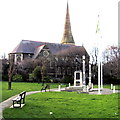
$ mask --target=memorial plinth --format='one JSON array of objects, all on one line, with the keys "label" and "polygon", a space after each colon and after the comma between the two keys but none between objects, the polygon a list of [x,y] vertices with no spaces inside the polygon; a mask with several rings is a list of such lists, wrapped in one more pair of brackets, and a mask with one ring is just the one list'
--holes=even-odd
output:
[{"label": "memorial plinth", "polygon": [[82,78],[82,72],[80,71],[75,71],[74,74],[74,87],[82,87],[83,83]]},{"label": "memorial plinth", "polygon": [[76,91],[83,91],[84,87],[83,83],[82,72],[80,71],[75,71],[74,74],[74,86],[67,87],[65,90],[66,91],[71,91],[69,92]]}]

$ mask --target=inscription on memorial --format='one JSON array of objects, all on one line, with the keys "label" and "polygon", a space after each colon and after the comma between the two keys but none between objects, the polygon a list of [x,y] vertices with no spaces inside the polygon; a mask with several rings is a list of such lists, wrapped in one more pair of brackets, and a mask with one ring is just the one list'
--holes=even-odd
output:
[{"label": "inscription on memorial", "polygon": [[76,73],[76,79],[80,79],[80,73]]}]

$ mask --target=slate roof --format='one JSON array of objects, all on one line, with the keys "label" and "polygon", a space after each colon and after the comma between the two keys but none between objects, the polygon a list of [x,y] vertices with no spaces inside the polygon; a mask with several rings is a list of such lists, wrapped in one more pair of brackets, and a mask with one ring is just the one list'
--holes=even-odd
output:
[{"label": "slate roof", "polygon": [[44,47],[46,45],[40,45],[42,46],[38,46],[35,50],[34,53],[33,58],[36,58],[41,51]]},{"label": "slate roof", "polygon": [[63,52],[65,53],[65,51],[70,51],[70,49],[73,50],[71,49],[76,49],[78,51],[79,49],[79,51],[87,53],[84,47],[83,46],[79,46],[64,44],[52,43],[42,42],[36,41],[26,40],[22,40],[17,46],[11,53],[15,53],[13,54],[18,53],[26,53],[35,54],[39,51],[41,50],[43,45],[47,45],[47,46],[52,54],[59,54]]}]

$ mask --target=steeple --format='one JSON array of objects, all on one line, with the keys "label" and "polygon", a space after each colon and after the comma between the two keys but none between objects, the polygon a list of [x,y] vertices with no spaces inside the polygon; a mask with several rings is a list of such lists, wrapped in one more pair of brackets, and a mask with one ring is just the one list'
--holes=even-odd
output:
[{"label": "steeple", "polygon": [[62,44],[73,44],[74,45],[75,44],[72,34],[70,20],[69,10],[68,1],[67,4],[66,17],[65,21],[64,30],[63,37],[61,41]]}]

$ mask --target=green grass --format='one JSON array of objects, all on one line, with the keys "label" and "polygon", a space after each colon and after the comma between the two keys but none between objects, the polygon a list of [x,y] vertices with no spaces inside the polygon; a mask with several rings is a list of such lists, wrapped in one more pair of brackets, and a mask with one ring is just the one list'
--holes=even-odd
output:
[{"label": "green grass", "polygon": [[[31,91],[37,91],[41,89],[42,88],[42,84],[40,83],[41,84],[36,83],[32,83],[18,82],[12,82],[12,90],[8,90],[8,82],[0,82],[1,85],[2,83],[2,90],[1,88],[0,93],[2,93],[2,98],[0,98],[0,102],[5,100],[13,96],[18,94],[23,91],[28,91],[26,92]],[[56,83],[49,83],[52,89],[53,88],[58,88],[58,85],[60,84]],[[104,85],[104,88],[109,88],[110,90],[110,85]],[[120,85],[116,85],[116,89],[119,89],[120,91]],[[97,88],[99,86],[95,85],[94,84],[94,88]],[[67,85],[63,85],[60,87],[64,87]]]},{"label": "green grass", "polygon": [[[44,93],[31,94],[33,95],[26,96],[26,105],[21,109],[22,108],[18,108],[12,109],[8,108],[3,111],[3,114],[4,118],[47,118],[51,119],[60,118],[118,118],[118,102],[120,99],[119,97],[118,99],[118,94],[104,95],[93,95],[83,94],[79,94],[75,92],[42,92]],[[37,83],[28,83],[16,82],[12,82],[12,90],[7,90],[8,84],[7,82],[1,82],[0,81],[0,85],[2,83],[2,100],[8,99],[10,97],[14,95],[18,94],[23,91],[37,91],[41,89],[42,87],[42,85]],[[54,83],[50,84],[51,88],[58,88],[58,85],[60,84],[52,84]],[[104,85],[104,88],[110,88],[110,85]],[[48,114],[53,111],[53,115]],[[116,86],[116,89],[119,89],[119,86]],[[67,85],[62,85],[62,87],[65,87]],[[97,87],[97,85],[94,85],[94,87]]]},{"label": "green grass", "polygon": [[[12,90],[8,90],[8,82],[0,82],[1,85],[2,83],[2,90],[1,88],[0,93],[2,93],[2,99],[0,99],[0,102],[5,100],[13,96],[18,94],[23,91],[27,91],[25,92],[32,91],[37,91],[41,90],[42,86],[41,82],[40,84],[36,83],[32,83],[18,82],[12,82]],[[58,85],[60,84],[56,83],[47,83],[50,84],[50,88],[58,88]],[[64,87],[67,85],[63,85],[60,87]],[[44,85],[45,87],[45,84]]]},{"label": "green grass", "polygon": [[[110,84],[106,84],[102,87],[105,88],[111,89],[111,85]],[[120,85],[115,85],[115,89],[118,90],[120,90]],[[97,88],[98,88],[98,85],[95,85],[92,87]]]},{"label": "green grass", "polygon": [[[4,118],[47,118],[51,119],[60,118],[118,118],[118,100],[120,100],[120,98],[118,98],[118,93],[113,94],[109,95],[95,95],[83,94],[79,94],[76,92],[46,92],[41,93],[38,93],[30,95],[26,97],[26,104],[22,109],[20,108],[16,108],[12,109],[8,108],[3,111],[3,114]],[[53,115],[50,115],[50,112],[53,112]]]}]

